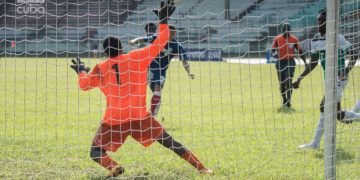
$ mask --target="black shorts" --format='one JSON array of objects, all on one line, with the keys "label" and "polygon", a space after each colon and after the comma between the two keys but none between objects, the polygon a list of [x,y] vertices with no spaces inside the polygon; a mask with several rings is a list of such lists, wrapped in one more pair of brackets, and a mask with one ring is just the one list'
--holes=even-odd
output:
[{"label": "black shorts", "polygon": [[278,60],[275,65],[276,65],[277,72],[279,81],[281,83],[287,82],[285,81],[292,79],[294,76],[294,74],[296,63],[294,59],[289,59],[291,60]]}]

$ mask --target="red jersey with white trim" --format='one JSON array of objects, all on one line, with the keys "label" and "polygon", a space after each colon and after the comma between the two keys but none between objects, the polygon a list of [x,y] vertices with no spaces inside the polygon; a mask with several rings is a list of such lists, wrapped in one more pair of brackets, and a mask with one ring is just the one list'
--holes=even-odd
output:
[{"label": "red jersey with white trim", "polygon": [[294,48],[297,48],[299,53],[300,51],[301,53],[301,48],[299,44],[299,42],[296,36],[289,34],[289,37],[284,37],[284,34],[279,34],[281,35],[276,36],[273,42],[272,47],[273,49],[277,48],[279,60],[286,60],[293,59],[294,57]]},{"label": "red jersey with white trim", "polygon": [[79,85],[82,90],[89,90],[96,87],[100,88],[100,89],[106,97],[107,103],[105,114],[103,118],[103,122],[110,125],[116,125],[135,120],[142,120],[149,116],[146,106],[147,74],[148,67],[153,60],[163,50],[169,39],[169,29],[167,24],[160,24],[159,29],[159,34],[155,41],[150,46],[137,50],[132,51],[127,54],[122,54],[113,58],[109,58],[101,63],[96,65],[90,74],[83,72],[79,74]]}]

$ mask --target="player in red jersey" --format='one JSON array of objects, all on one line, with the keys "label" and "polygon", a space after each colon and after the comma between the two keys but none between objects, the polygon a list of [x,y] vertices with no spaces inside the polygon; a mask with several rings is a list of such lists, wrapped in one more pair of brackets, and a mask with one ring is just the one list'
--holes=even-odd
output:
[{"label": "player in red jersey", "polygon": [[154,10],[160,19],[159,32],[158,37],[150,46],[137,50],[132,51],[127,54],[123,54],[120,40],[114,37],[110,37],[105,40],[103,44],[105,53],[110,57],[94,67],[90,74],[86,74],[89,70],[80,59],[72,60],[73,64],[71,67],[79,74],[79,85],[82,90],[88,90],[98,87],[106,97],[107,103],[105,115],[99,128],[93,140],[90,155],[93,160],[110,171],[108,177],[115,177],[125,172],[124,168],[106,154],[107,151],[115,152],[125,141],[127,136],[131,136],[145,147],[151,145],[155,140],[175,153],[195,167],[200,172],[213,175],[213,171],[207,168],[198,160],[194,154],[177,141],[165,131],[161,124],[147,111],[146,106],[147,74],[148,67],[153,60],[162,51],[169,40],[169,28],[167,24],[168,19],[175,9],[173,1],[169,0],[167,3],[161,2],[161,10]]},{"label": "player in red jersey", "polygon": [[282,29],[283,33],[275,37],[272,46],[272,52],[275,59],[277,59],[275,67],[276,66],[280,88],[281,95],[283,99],[283,107],[291,107],[292,87],[292,80],[294,75],[296,63],[294,59],[295,55],[295,50],[297,50],[299,54],[305,65],[306,65],[306,59],[304,55],[297,37],[291,34],[290,33],[291,29],[290,24],[286,22],[283,24]]}]

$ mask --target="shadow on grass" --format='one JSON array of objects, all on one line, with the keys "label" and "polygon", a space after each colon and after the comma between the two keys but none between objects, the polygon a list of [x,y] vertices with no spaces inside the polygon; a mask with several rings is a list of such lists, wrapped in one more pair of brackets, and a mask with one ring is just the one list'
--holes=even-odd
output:
[{"label": "shadow on grass", "polygon": [[[352,162],[354,160],[355,156],[356,155],[352,152],[346,151],[346,150],[342,148],[338,148],[336,151],[336,161],[339,162],[344,161],[348,162]],[[323,151],[317,151],[315,155],[315,157],[319,159],[323,159],[324,158],[323,153]]]},{"label": "shadow on grass", "polygon": [[283,106],[277,109],[278,114],[279,113],[285,113],[290,114],[296,112],[296,109],[295,109],[291,107],[285,107]]}]

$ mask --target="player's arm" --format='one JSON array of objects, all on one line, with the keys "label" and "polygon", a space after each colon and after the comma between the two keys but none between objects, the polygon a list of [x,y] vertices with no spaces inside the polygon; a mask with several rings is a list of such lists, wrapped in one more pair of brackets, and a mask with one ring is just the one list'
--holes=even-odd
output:
[{"label": "player's arm", "polygon": [[189,65],[188,59],[189,59],[184,49],[181,44],[178,44],[178,53],[179,57],[183,64],[183,66],[188,75],[191,79],[194,79],[195,77],[195,75],[191,72],[190,67],[190,63]]},{"label": "player's arm", "polygon": [[183,66],[188,75],[191,79],[194,79],[195,77],[195,75],[191,72],[190,67],[190,63],[189,65],[188,61],[184,61],[183,59],[182,64],[183,62]]},{"label": "player's arm", "polygon": [[85,91],[90,90],[96,87],[100,86],[100,69],[98,65],[96,65],[92,71],[88,74],[85,72],[84,71],[79,74],[79,85],[80,89],[84,90]]},{"label": "player's arm", "polygon": [[139,38],[135,38],[129,41],[128,43],[130,46],[143,43],[145,42],[143,38],[141,37],[137,37]]},{"label": "player's arm", "polygon": [[312,72],[314,68],[318,65],[319,55],[319,53],[312,53],[310,62],[307,65],[306,63],[305,69],[298,78],[292,85],[293,88],[295,89],[299,88],[301,81],[301,80],[311,72]]},{"label": "player's arm", "polygon": [[297,41],[295,45],[295,47],[297,50],[300,56],[300,57],[303,61],[305,65],[307,65],[306,58],[305,54],[304,54],[300,45],[298,41]]},{"label": "player's arm", "polygon": [[167,24],[160,24],[159,27],[159,31],[158,38],[150,45],[144,48],[136,50],[129,52],[129,57],[132,63],[132,67],[136,67],[140,69],[145,69],[149,66],[153,59],[157,57],[159,53],[163,50],[169,39],[169,28]]},{"label": "player's arm", "polygon": [[156,36],[151,36],[149,37],[141,37],[135,38],[129,41],[128,43],[130,46],[143,43],[147,42],[152,43],[156,38]]},{"label": "player's arm", "polygon": [[158,16],[160,21],[159,26],[159,33],[157,37],[151,45],[146,47],[142,49],[132,51],[129,53],[129,57],[132,62],[132,67],[135,67],[141,70],[146,70],[155,57],[156,58],[161,51],[162,51],[169,40],[169,28],[167,23],[169,18],[171,15],[175,10],[174,2],[172,0],[168,0],[167,4],[165,4],[162,0],[161,2],[161,6],[160,10],[154,10],[154,11]]},{"label": "player's arm", "polygon": [[278,45],[277,41],[277,37],[275,37],[275,38],[272,45],[271,50],[273,58],[278,59],[278,54],[277,49]]},{"label": "player's arm", "polygon": [[89,74],[87,74],[90,70],[90,68],[85,66],[85,63],[80,60],[80,58],[76,58],[76,60],[72,59],[72,62],[73,64],[69,66],[78,74],[79,83],[79,87],[83,90],[89,90],[95,87],[98,87],[100,83],[100,71],[98,65],[94,67],[93,71]]}]

